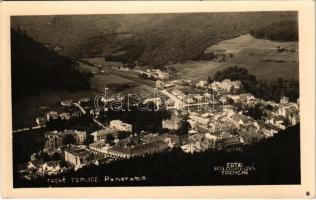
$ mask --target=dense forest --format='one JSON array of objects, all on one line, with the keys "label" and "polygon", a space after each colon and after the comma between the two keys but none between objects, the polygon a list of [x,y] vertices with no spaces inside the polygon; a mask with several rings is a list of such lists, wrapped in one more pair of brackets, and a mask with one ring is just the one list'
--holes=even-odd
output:
[{"label": "dense forest", "polygon": [[250,32],[254,37],[262,39],[269,39],[273,41],[279,41],[283,42],[290,41],[298,41],[298,25],[297,21],[291,20],[281,20],[283,21],[276,22],[264,27],[252,30]]},{"label": "dense forest", "polygon": [[[91,177],[95,176],[99,177],[101,181],[97,183],[74,183],[68,182],[50,186],[57,187],[90,186],[135,186],[139,185],[150,186],[169,185],[167,186],[196,185],[229,185],[270,184],[300,184],[300,125],[298,124],[280,132],[272,138],[261,141],[255,144],[244,147],[243,151],[237,152],[215,151],[210,150],[201,153],[187,154],[178,149],[143,157],[137,157],[127,160],[121,160],[105,165],[85,167],[76,172],[71,171],[59,177],[66,177],[68,181],[70,177]],[[212,170],[217,166],[225,166],[227,162],[241,162],[245,166],[253,166],[255,170],[244,176],[233,176],[229,175],[223,176],[220,172]],[[147,176],[146,182],[103,182],[101,178],[105,176],[117,177],[140,176]],[[17,179],[14,182],[15,187],[46,187],[49,185],[44,177],[35,181],[28,181]]]},{"label": "dense forest", "polygon": [[[26,32],[29,36],[42,43],[47,45],[50,49],[59,49],[58,53],[77,59],[84,57],[97,57],[101,56],[105,57],[109,60],[120,61],[126,63],[131,63],[138,62],[144,65],[151,65],[155,67],[159,67],[167,64],[180,63],[190,60],[210,60],[214,55],[204,55],[205,49],[224,40],[233,38],[251,31],[259,37],[261,30],[270,30],[270,25],[274,27],[271,31],[281,29],[285,24],[290,35],[297,25],[297,12],[239,12],[225,13],[221,13],[151,14],[117,15],[98,15],[66,16],[44,16],[12,17],[11,23],[14,29],[20,29]],[[287,36],[284,32],[278,31],[276,35],[287,37],[282,40],[289,40],[291,35]],[[273,40],[275,35],[268,32],[263,32]],[[290,21],[294,24],[281,22],[283,21]],[[281,23],[280,27],[277,23]]]},{"label": "dense forest", "polygon": [[64,89],[70,91],[89,89],[89,84],[88,79],[85,74],[80,73],[76,66],[75,62],[68,58],[60,55],[44,46],[40,43],[27,36],[24,32],[11,29],[11,46],[12,92],[13,102],[20,100],[27,96],[36,94],[43,90],[49,89],[54,90]]},{"label": "dense forest", "polygon": [[238,80],[242,82],[244,92],[249,92],[256,96],[265,100],[273,100],[278,102],[283,95],[289,97],[290,101],[296,102],[299,96],[299,82],[296,80],[283,80],[281,77],[274,81],[262,80],[257,80],[256,76],[249,74],[247,69],[241,67],[233,66],[234,67],[229,67],[225,69],[217,71],[213,76],[209,76],[208,81],[210,83],[213,81],[221,81],[225,79],[229,79],[233,81]]}]

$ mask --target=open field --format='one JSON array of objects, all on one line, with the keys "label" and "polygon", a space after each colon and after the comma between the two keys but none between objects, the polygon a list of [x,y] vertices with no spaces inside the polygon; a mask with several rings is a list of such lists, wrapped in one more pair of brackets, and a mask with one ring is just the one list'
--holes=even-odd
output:
[{"label": "open field", "polygon": [[193,81],[204,80],[202,79],[207,79],[208,75],[213,73],[218,69],[220,68],[222,64],[217,62],[209,61],[189,61],[187,62],[182,64],[178,63],[170,66],[173,67],[177,70],[176,77],[178,78],[182,78],[189,79]]},{"label": "open field", "polygon": [[[93,66],[80,62],[80,69],[86,71],[94,71],[98,73],[93,75],[90,79],[90,83],[92,88],[94,92],[99,93],[103,93],[105,88],[109,88],[109,93],[110,95],[118,93],[125,95],[130,94],[144,94],[149,95],[153,94],[153,90],[155,86],[155,81],[139,78],[138,73],[131,71],[125,72],[127,71],[121,71],[106,66],[114,62],[107,62],[103,59],[97,58],[89,58],[88,62],[89,61],[92,65],[97,64],[95,65],[101,64],[102,66],[100,70],[98,67]],[[104,70],[104,73],[100,73],[101,70]],[[114,63],[117,65],[119,63]]]},{"label": "open field", "polygon": [[213,45],[205,50],[205,53],[212,52],[221,52],[237,54],[246,49],[251,49],[256,50],[259,54],[261,50],[263,52],[262,53],[267,50],[275,50],[278,46],[281,48],[293,48],[293,50],[298,48],[298,43],[296,42],[279,42],[261,39],[257,39],[250,35],[251,34],[246,34],[238,37],[220,42],[217,44]]},{"label": "open field", "polygon": [[236,65],[248,69],[251,74],[255,75],[259,79],[275,79],[280,77],[284,79],[298,79],[299,75],[298,71],[299,67],[298,60],[298,42],[275,42],[267,40],[253,38],[251,35],[247,34],[232,39],[223,41],[206,49],[206,53],[211,52],[216,53],[221,56],[225,55],[225,62],[205,61],[190,61],[180,64],[169,65],[173,67],[177,70],[176,76],[180,78],[189,78],[193,80],[198,80],[207,79],[208,76],[214,74],[217,70]]}]

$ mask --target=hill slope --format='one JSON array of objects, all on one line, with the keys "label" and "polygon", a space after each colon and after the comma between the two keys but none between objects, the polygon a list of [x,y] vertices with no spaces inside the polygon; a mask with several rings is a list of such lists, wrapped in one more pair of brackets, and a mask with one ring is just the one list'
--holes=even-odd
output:
[{"label": "hill slope", "polygon": [[181,62],[198,58],[206,48],[223,40],[229,39],[245,33],[266,27],[273,23],[276,23],[282,20],[297,20],[297,12],[272,12],[268,13],[264,12],[243,13],[198,13],[176,14],[107,15],[55,16],[46,16],[12,17],[12,27],[15,29],[20,29],[24,31],[31,37],[45,44],[63,55],[69,56],[74,58],[85,57],[104,56],[126,62],[139,61],[145,64],[150,64],[157,66]]},{"label": "hill slope", "polygon": [[52,90],[57,90],[64,89],[70,91],[74,91],[89,88],[88,80],[85,75],[79,72],[76,67],[75,62],[68,58],[60,55],[48,49],[41,44],[30,38],[22,32],[13,30],[11,30],[11,34],[12,76],[12,88],[13,102],[23,99],[27,96],[37,94],[43,90],[51,89]]}]

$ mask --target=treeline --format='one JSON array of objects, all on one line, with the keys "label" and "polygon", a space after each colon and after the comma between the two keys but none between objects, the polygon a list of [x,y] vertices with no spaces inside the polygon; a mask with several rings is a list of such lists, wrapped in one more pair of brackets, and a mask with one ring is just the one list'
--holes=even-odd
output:
[{"label": "treeline", "polygon": [[283,42],[288,41],[298,41],[298,24],[297,20],[282,20],[282,21],[274,23],[262,28],[254,29],[250,31],[250,34],[257,38],[264,39],[269,39],[273,41],[279,41]]},{"label": "treeline", "polygon": [[249,92],[256,96],[265,100],[272,100],[278,102],[282,96],[287,96],[291,101],[295,102],[299,96],[299,82],[295,80],[283,80],[281,77],[274,81],[261,80],[257,80],[256,76],[249,74],[247,69],[240,67],[235,66],[233,67],[229,67],[225,69],[216,72],[213,76],[209,76],[208,81],[210,83],[214,81],[221,81],[225,79],[229,79],[233,81],[239,80],[242,83],[244,92]]},{"label": "treeline", "polygon": [[105,60],[110,61],[114,61],[121,62],[125,64],[129,64],[129,65],[133,64],[138,61],[137,60],[143,53],[145,49],[144,43],[141,39],[137,38],[135,38],[130,39],[125,39],[121,41],[116,41],[117,48],[110,54],[106,56],[105,55]]},{"label": "treeline", "polygon": [[[152,155],[113,162],[107,165],[91,166],[81,169],[75,172],[73,171],[58,176],[68,178],[73,177],[99,177],[100,182],[96,183],[78,183],[52,184],[51,187],[63,187],[84,186],[88,187],[99,186],[135,186],[139,185],[148,186],[172,186],[205,185],[238,185],[267,184],[271,185],[276,184],[300,184],[300,125],[298,124],[280,132],[272,138],[263,140],[258,143],[244,147],[243,151],[239,152],[213,151],[211,150],[200,153],[187,154],[178,148],[170,151]],[[214,171],[214,167],[221,166],[225,167],[228,162],[241,162],[244,167],[250,166],[254,166],[254,171],[249,171],[248,175],[244,176],[239,176],[223,175],[218,171]],[[122,182],[118,181],[114,182],[103,182],[104,176],[121,177],[146,176],[148,180],[141,182]],[[33,181],[24,181],[16,178],[14,182],[15,187],[47,187],[48,185],[45,178]]]},{"label": "treeline", "polygon": [[12,91],[13,102],[17,101],[26,97],[27,96],[38,94],[40,91],[48,89],[55,90],[64,89],[71,92],[90,88],[87,76],[78,71],[76,63],[67,57],[62,56],[44,46],[40,43],[27,36],[25,33],[11,29],[11,47]]},{"label": "treeline", "polygon": [[61,131],[62,131],[66,129],[69,130],[73,130],[86,131],[87,133],[91,133],[99,129],[99,126],[94,122],[93,121],[93,116],[86,114],[87,115],[83,115],[76,117],[72,117],[72,118],[68,120],[64,120],[59,117],[58,118],[49,120],[46,124],[46,129],[50,131],[56,131],[54,130]]},{"label": "treeline", "polygon": [[44,135],[47,130],[48,129],[40,129],[36,130],[31,130],[27,132],[21,133],[14,133],[12,139],[13,150],[12,148],[13,156],[13,164],[16,168],[18,164],[24,163],[30,160],[31,153],[32,154],[38,152],[43,149],[44,146],[46,141],[45,135]]}]

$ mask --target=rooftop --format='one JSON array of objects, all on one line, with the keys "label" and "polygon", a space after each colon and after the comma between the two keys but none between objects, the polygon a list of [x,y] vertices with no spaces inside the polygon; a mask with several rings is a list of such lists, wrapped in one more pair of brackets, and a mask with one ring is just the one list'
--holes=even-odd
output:
[{"label": "rooftop", "polygon": [[250,117],[240,114],[236,113],[237,114],[232,115],[232,118],[235,120],[242,120],[244,122],[249,122],[254,121],[254,119]]},{"label": "rooftop", "polygon": [[66,151],[76,156],[82,157],[88,155],[89,153],[87,150],[80,148],[74,145],[70,145],[72,146],[68,146],[65,148],[65,152]]},{"label": "rooftop", "polygon": [[112,133],[116,133],[117,131],[118,130],[108,127],[105,128],[92,133],[91,135],[94,136],[104,135]]}]

